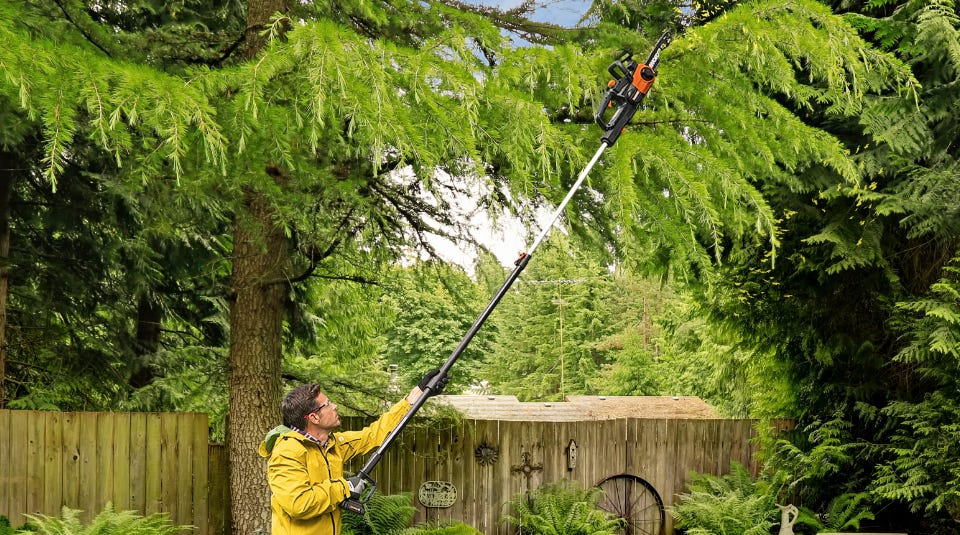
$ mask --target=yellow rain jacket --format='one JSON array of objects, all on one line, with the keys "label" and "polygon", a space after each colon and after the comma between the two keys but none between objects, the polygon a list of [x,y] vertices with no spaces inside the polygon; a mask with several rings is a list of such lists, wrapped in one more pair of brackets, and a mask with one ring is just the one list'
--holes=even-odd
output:
[{"label": "yellow rain jacket", "polygon": [[376,421],[362,430],[332,433],[325,449],[296,431],[280,427],[274,429],[259,447],[260,456],[268,457],[268,481],[271,491],[272,535],[339,535],[341,529],[339,504],[349,496],[349,488],[343,473],[343,463],[356,456],[364,454],[378,447],[411,407],[404,398],[392,407]]}]

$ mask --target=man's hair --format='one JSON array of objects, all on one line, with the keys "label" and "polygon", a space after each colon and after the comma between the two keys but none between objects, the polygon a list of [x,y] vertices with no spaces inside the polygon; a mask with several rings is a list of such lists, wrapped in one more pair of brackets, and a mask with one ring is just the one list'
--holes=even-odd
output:
[{"label": "man's hair", "polygon": [[321,385],[314,383],[299,386],[291,390],[284,399],[281,404],[281,411],[285,426],[291,427],[305,428],[304,421],[307,415],[317,408],[316,396],[321,392]]}]

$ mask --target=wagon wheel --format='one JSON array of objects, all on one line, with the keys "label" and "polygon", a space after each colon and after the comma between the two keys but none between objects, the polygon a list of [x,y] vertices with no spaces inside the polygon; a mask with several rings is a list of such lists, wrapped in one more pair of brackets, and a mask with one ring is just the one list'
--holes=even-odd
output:
[{"label": "wagon wheel", "polygon": [[600,508],[616,515],[626,521],[621,531],[621,535],[663,535],[665,527],[665,511],[661,497],[651,485],[640,477],[629,474],[621,474],[606,478],[597,485],[603,491],[598,504]]}]

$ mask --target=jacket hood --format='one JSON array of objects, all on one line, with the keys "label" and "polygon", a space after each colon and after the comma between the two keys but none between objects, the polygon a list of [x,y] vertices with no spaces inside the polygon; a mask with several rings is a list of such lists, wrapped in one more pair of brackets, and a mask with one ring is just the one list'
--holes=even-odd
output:
[{"label": "jacket hood", "polygon": [[260,445],[258,450],[260,455],[263,457],[269,457],[275,445],[278,438],[284,434],[292,431],[292,429],[283,425],[279,425],[268,432],[264,440]]}]

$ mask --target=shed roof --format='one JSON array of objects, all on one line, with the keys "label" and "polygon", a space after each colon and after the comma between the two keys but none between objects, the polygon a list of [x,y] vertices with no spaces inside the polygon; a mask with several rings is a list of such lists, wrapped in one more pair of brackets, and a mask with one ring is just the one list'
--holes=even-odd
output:
[{"label": "shed roof", "polygon": [[698,397],[688,396],[568,396],[561,402],[521,402],[514,396],[454,395],[442,395],[435,398],[437,402],[457,409],[469,419],[513,421],[586,421],[627,418],[674,419],[714,419],[720,417],[713,408]]}]

